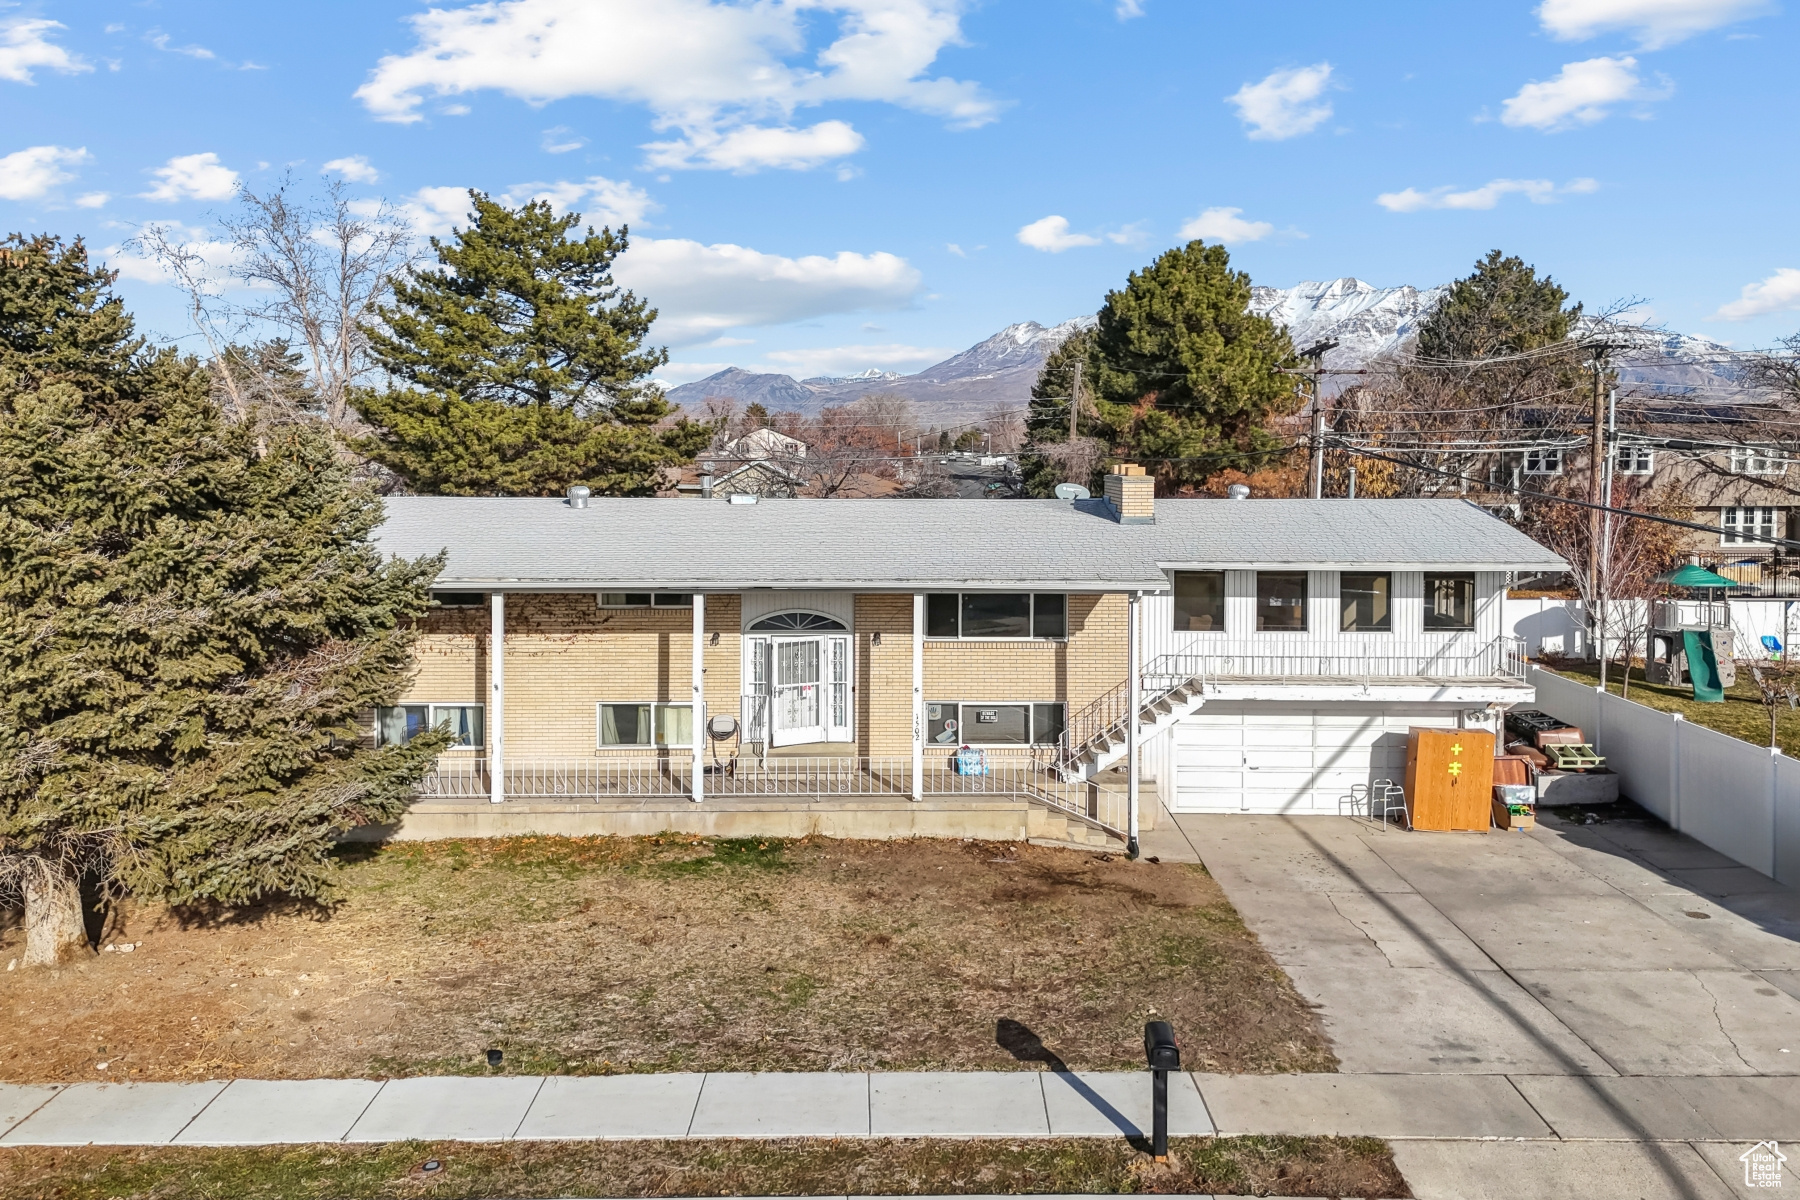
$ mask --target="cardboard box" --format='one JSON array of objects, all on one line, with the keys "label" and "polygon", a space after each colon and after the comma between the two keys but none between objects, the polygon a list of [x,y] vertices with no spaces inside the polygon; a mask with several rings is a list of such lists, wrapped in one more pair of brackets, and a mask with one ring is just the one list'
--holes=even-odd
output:
[{"label": "cardboard box", "polygon": [[1533,811],[1528,805],[1510,805],[1497,798],[1492,802],[1493,824],[1499,829],[1519,831],[1533,829],[1535,825],[1535,816]]}]

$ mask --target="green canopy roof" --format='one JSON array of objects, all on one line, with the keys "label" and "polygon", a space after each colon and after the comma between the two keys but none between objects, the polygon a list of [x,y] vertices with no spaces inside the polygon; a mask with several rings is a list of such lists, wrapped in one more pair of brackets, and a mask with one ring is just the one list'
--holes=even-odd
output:
[{"label": "green canopy roof", "polygon": [[1658,576],[1658,581],[1679,587],[1690,588],[1734,588],[1740,586],[1737,582],[1694,564],[1687,564],[1673,571]]}]

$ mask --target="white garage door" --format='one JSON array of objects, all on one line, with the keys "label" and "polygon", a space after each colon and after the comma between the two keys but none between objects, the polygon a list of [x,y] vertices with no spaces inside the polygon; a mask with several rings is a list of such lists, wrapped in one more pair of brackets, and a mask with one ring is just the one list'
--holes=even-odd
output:
[{"label": "white garage door", "polygon": [[1170,731],[1176,812],[1347,813],[1351,786],[1386,779],[1404,783],[1407,730],[1414,726],[1456,728],[1460,707],[1349,703],[1333,705],[1210,704]]}]

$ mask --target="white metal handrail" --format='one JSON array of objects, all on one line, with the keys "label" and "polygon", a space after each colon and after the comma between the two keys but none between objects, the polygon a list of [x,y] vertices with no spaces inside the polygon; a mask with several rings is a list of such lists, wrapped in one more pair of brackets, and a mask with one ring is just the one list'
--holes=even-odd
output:
[{"label": "white metal handrail", "polygon": [[[978,770],[958,769],[955,753],[934,752],[926,761],[921,781],[924,797],[981,797],[1031,800],[1117,833],[1126,826],[1123,794],[1059,777],[1049,747],[1036,751],[984,751]],[[911,796],[911,758],[757,758],[743,755],[706,764],[705,795],[711,800],[770,797],[843,798],[905,798]],[[509,802],[584,801],[597,803],[686,798],[691,795],[692,756],[678,751],[659,757],[601,757],[567,760],[506,759],[503,794]],[[486,758],[449,755],[440,758],[416,790],[422,800],[485,801],[491,796],[491,770]]]}]

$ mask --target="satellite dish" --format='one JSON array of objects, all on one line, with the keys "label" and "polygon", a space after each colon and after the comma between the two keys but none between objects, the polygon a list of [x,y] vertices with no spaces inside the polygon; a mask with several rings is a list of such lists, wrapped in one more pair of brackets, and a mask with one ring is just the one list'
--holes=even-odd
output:
[{"label": "satellite dish", "polygon": [[1054,494],[1058,499],[1072,501],[1090,499],[1091,495],[1089,489],[1081,485],[1070,483],[1057,484],[1054,490]]}]

